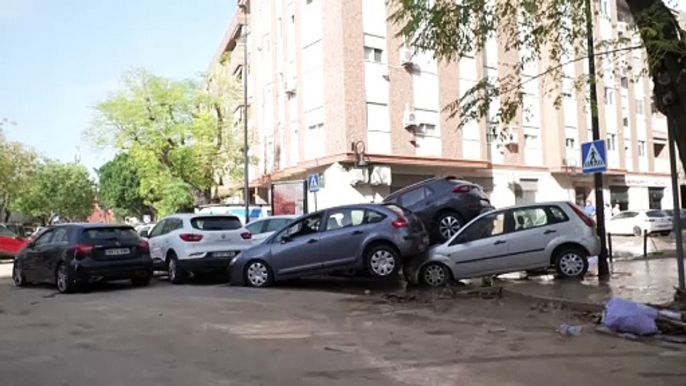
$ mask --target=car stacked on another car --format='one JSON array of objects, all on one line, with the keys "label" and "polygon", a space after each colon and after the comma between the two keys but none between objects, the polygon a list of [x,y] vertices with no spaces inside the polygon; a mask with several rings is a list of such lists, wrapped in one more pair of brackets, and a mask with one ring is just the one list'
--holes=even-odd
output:
[{"label": "car stacked on another car", "polygon": [[65,293],[76,291],[84,284],[95,282],[130,279],[135,286],[146,286],[152,277],[152,261],[150,257],[148,243],[140,239],[132,227],[124,225],[90,224],[64,224],[47,227],[32,241],[18,253],[14,261],[13,278],[15,285],[20,286],[34,282],[44,282],[56,284],[59,291]]},{"label": "car stacked on another car", "polygon": [[167,270],[171,284],[178,284],[183,283],[189,274],[217,271],[225,271],[233,258],[252,246],[252,234],[243,225],[238,217],[231,215],[198,214],[176,214],[164,218],[147,234],[155,269]]},{"label": "car stacked on another car", "polygon": [[230,267],[231,283],[235,285],[247,285],[255,287],[266,287],[277,281],[311,275],[353,270],[366,270],[377,278],[386,279],[395,277],[405,258],[425,252],[429,244],[429,235],[421,221],[409,211],[395,204],[361,204],[335,207],[302,216],[284,228],[274,233],[262,243],[244,252],[232,261]]},{"label": "car stacked on another car", "polygon": [[489,199],[478,185],[453,177],[445,177],[443,178],[431,178],[404,188],[392,193],[383,200],[387,203],[395,203],[408,209],[420,218],[431,233],[432,242],[443,242],[449,239],[463,226],[475,217],[493,209]]},{"label": "car stacked on another car", "polygon": [[430,286],[442,286],[452,280],[553,267],[561,278],[571,278],[582,277],[588,270],[588,257],[598,255],[600,248],[600,240],[595,230],[593,221],[588,217],[574,204],[566,202],[546,202],[512,207],[487,212],[477,217],[465,226],[446,242],[432,248],[423,258],[414,261],[407,267],[407,275],[411,282],[421,282]]}]

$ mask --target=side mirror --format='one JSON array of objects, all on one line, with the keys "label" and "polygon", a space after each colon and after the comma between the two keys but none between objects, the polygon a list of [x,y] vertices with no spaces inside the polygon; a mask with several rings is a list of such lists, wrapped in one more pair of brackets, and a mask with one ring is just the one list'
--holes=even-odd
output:
[{"label": "side mirror", "polygon": [[282,237],[281,235],[281,242],[282,244],[290,242],[292,240],[291,236],[287,235],[283,235]]},{"label": "side mirror", "polygon": [[149,232],[148,230],[144,230],[140,232],[139,235],[142,238],[149,238]]}]

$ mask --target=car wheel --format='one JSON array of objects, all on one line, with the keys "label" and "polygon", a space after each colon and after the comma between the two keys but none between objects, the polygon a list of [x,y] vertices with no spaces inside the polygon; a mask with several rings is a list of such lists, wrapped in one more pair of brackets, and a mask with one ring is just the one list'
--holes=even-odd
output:
[{"label": "car wheel", "polygon": [[274,280],[273,272],[269,266],[264,262],[260,260],[256,260],[248,263],[245,268],[245,281],[249,286],[258,288],[267,287],[273,284]]},{"label": "car wheel", "polygon": [[143,287],[148,286],[151,280],[151,279],[150,275],[146,277],[140,277],[132,278],[131,281],[133,286],[138,287]]},{"label": "car wheel", "polygon": [[444,242],[448,240],[460,230],[463,224],[463,222],[460,217],[456,214],[452,212],[448,212],[443,214],[439,216],[436,223],[437,231],[437,235],[440,241]]},{"label": "car wheel", "polygon": [[178,260],[176,255],[172,254],[169,259],[168,266],[168,275],[170,283],[176,285],[181,284],[185,281],[186,277],[186,272],[179,267]]},{"label": "car wheel", "polygon": [[425,284],[431,287],[438,287],[446,285],[451,279],[451,273],[447,267],[443,264],[439,263],[430,263],[422,268],[421,275],[421,281]]},{"label": "car wheel", "polygon": [[366,260],[369,271],[374,277],[384,279],[395,277],[395,275],[399,272],[401,264],[398,253],[390,246],[381,245],[373,248],[368,252]]},{"label": "car wheel", "polygon": [[56,271],[56,284],[57,288],[60,293],[71,293],[75,291],[77,286],[70,274],[68,268],[65,263],[60,263]]},{"label": "car wheel", "polygon": [[636,237],[641,237],[643,235],[643,231],[642,230],[639,226],[635,226],[633,229],[633,232]]},{"label": "car wheel", "polygon": [[584,276],[588,270],[588,257],[586,253],[576,248],[565,248],[556,253],[555,259],[555,268],[559,277],[562,278],[579,278]]},{"label": "car wheel", "polygon": [[22,267],[18,265],[19,264],[15,261],[13,265],[13,270],[12,275],[15,286],[20,287],[26,286],[26,280],[23,271]]}]

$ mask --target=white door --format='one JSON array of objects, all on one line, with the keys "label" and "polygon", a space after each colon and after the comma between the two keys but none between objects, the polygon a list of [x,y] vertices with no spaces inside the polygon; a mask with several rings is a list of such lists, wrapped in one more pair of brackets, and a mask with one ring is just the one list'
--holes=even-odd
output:
[{"label": "white door", "polygon": [[163,243],[162,239],[164,235],[163,234],[163,230],[165,226],[167,220],[162,220],[153,227],[148,236],[148,241],[150,249],[150,254],[153,261],[164,261],[164,255],[162,249]]}]

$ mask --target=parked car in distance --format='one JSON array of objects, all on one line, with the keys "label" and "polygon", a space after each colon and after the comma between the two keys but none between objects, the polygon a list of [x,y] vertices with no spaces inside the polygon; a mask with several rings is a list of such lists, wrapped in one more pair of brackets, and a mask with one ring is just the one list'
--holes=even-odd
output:
[{"label": "parked car in distance", "polygon": [[177,214],[163,218],[149,233],[148,240],[150,244],[151,254],[156,269],[167,270],[171,284],[182,284],[190,274],[217,271],[226,271],[233,258],[252,246],[252,235],[242,224],[238,217],[230,215],[216,215],[196,213],[197,214]]},{"label": "parked car in distance", "polygon": [[6,227],[0,227],[0,258],[12,258],[27,244],[27,240],[23,238],[18,236],[15,232],[10,229]]},{"label": "parked car in distance", "polygon": [[25,238],[30,236],[33,232],[32,227],[17,223],[0,223],[0,228],[5,228],[10,230],[20,238]]},{"label": "parked car in distance", "polygon": [[405,259],[424,252],[429,244],[429,235],[421,221],[409,211],[395,204],[361,204],[336,207],[301,216],[289,225],[273,234],[262,243],[244,252],[232,261],[229,269],[232,284],[265,287],[277,281],[311,275],[351,270],[366,270],[377,278],[386,279],[395,277]]},{"label": "parked car in distance", "polygon": [[406,267],[408,277],[411,282],[420,282],[430,286],[442,286],[453,280],[554,267],[560,278],[571,278],[582,277],[588,270],[588,257],[598,255],[600,248],[600,240],[596,233],[593,221],[588,217],[574,204],[566,202],[547,202],[499,209],[480,215],[466,225],[445,243],[432,247],[422,258],[414,260]]},{"label": "parked car in distance", "polygon": [[[241,222],[245,221],[245,205],[232,205],[210,204],[201,206],[197,212],[204,214],[220,214],[237,216]],[[271,216],[271,207],[265,206],[248,206],[250,221]]]},{"label": "parked car in distance", "polygon": [[[680,225],[682,229],[686,228],[686,210],[684,209],[680,209],[678,213],[679,213],[680,221]],[[663,211],[668,215],[670,219],[673,219],[674,212],[675,211],[671,209],[667,209]]]},{"label": "parked car in distance", "polygon": [[641,236],[645,233],[650,234],[656,233],[663,236],[669,235],[672,229],[672,218],[662,210],[628,210],[619,213],[608,221],[606,227],[606,232],[615,235],[630,235]]},{"label": "parked car in distance", "polygon": [[125,225],[91,224],[64,224],[48,227],[33,241],[28,244],[15,258],[13,269],[13,279],[16,286],[23,286],[28,283],[46,282],[55,284],[60,292],[65,293],[74,292],[87,283],[128,279],[136,286],[147,286],[152,276],[152,261],[150,257],[148,243],[140,239],[132,227]]},{"label": "parked car in distance", "polygon": [[278,216],[274,216],[258,219],[250,222],[245,228],[251,232],[254,244],[258,244],[263,242],[275,232],[282,229],[300,216],[294,215],[280,215]]},{"label": "parked car in distance", "polygon": [[391,194],[383,200],[387,203],[392,202],[408,209],[420,218],[431,233],[432,243],[443,242],[451,238],[465,224],[480,214],[494,209],[486,195],[478,185],[453,177],[431,178],[404,188]]}]

